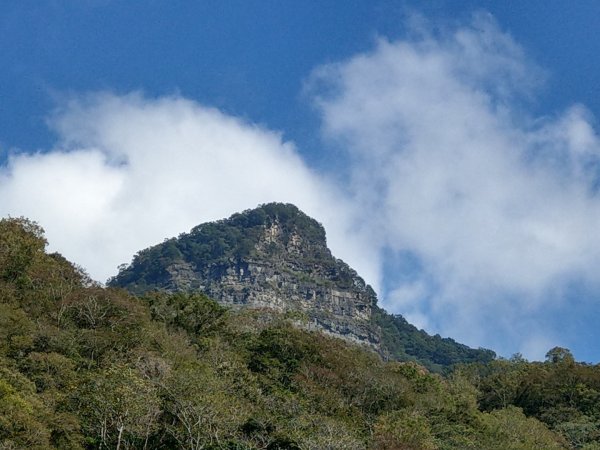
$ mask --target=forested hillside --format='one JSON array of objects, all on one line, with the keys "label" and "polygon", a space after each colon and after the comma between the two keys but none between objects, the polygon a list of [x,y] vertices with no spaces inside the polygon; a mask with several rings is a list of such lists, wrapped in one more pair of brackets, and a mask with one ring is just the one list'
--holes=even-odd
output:
[{"label": "forested hillside", "polygon": [[431,371],[439,373],[447,373],[456,365],[476,362],[485,364],[495,359],[495,352],[484,348],[473,349],[450,338],[443,338],[439,335],[432,336],[423,330],[419,330],[400,315],[390,314],[378,307],[373,311],[372,322],[380,331],[384,356],[389,359],[401,361],[414,361],[422,365]]},{"label": "forested hillside", "polygon": [[0,448],[7,449],[260,449],[499,449],[525,449],[598,448],[600,369],[574,362],[566,350],[554,350],[546,363],[529,363],[520,359],[465,366],[444,377],[431,373],[416,363],[385,362],[375,353],[320,333],[303,331],[290,325],[290,316],[260,310],[229,311],[201,294],[156,293],[137,298],[120,289],[105,289],[91,282],[84,273],[57,254],[46,254],[42,228],[25,219],[0,220]]}]

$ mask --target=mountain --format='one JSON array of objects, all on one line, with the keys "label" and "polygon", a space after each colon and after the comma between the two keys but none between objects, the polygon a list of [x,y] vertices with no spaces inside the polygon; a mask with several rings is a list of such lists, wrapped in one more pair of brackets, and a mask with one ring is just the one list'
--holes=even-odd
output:
[{"label": "mountain", "polygon": [[352,268],[332,255],[326,244],[326,237],[324,227],[291,204],[271,203],[234,215],[227,219],[198,225],[189,232],[139,252],[129,266],[122,267],[117,275],[108,282],[108,286],[124,288],[137,295],[156,290],[170,292],[201,292],[220,303],[232,307],[266,308],[294,315],[299,325],[309,329],[318,329],[328,334],[350,341],[370,346],[391,359],[417,361],[438,372],[443,367],[462,362],[488,361],[494,358],[494,353],[488,350],[475,350],[449,339],[429,335],[413,326],[400,316],[388,314],[378,306],[376,294]]}]

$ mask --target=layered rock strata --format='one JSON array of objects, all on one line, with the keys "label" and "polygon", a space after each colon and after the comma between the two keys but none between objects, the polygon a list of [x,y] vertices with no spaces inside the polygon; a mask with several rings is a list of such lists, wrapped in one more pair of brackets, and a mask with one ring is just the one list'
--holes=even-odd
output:
[{"label": "layered rock strata", "polygon": [[201,291],[222,304],[234,307],[268,308],[284,312],[297,312],[298,323],[310,329],[317,329],[346,340],[378,347],[380,338],[370,318],[376,305],[376,296],[372,289],[344,262],[333,257],[326,244],[325,232],[322,226],[292,205],[270,204],[233,216],[227,220],[200,225],[190,232],[138,253],[129,267],[123,269],[109,284],[124,287],[139,294],[154,289],[169,291]]}]

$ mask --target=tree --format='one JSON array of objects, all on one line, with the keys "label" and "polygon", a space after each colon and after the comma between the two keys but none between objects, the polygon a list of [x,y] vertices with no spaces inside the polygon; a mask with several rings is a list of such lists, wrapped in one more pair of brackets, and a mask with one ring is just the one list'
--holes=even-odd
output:
[{"label": "tree", "polygon": [[404,409],[383,414],[378,419],[374,427],[374,447],[379,450],[394,450],[398,449],[417,450],[433,450],[437,449],[430,425],[427,419],[418,413],[407,409]]},{"label": "tree", "polygon": [[4,366],[3,361],[0,359],[0,448],[50,448],[50,431],[44,422],[48,415],[48,410],[35,395],[35,386],[19,373]]},{"label": "tree", "polygon": [[21,217],[21,218],[0,219],[0,278],[11,281],[14,281],[24,276],[27,268],[33,261],[37,257],[44,254],[44,250],[47,243],[43,235],[44,231],[37,223]]},{"label": "tree", "polygon": [[168,427],[168,431],[178,443],[181,448],[192,450],[198,450],[208,448],[215,448],[227,441],[236,437],[239,431],[248,418],[249,410],[243,398],[238,397],[240,386],[231,383],[231,380],[207,366],[196,362],[190,362],[172,371],[168,377],[161,386],[162,394],[166,399],[165,406],[167,413],[175,419]]},{"label": "tree", "polygon": [[556,449],[556,450],[568,448],[565,442],[559,435],[554,433],[549,430],[540,422],[534,418],[527,418],[519,408],[511,406],[505,409],[499,410],[484,414],[483,419],[484,428],[481,438],[481,447],[490,450],[537,450],[541,449],[548,450]]},{"label": "tree", "polygon": [[564,348],[560,347],[554,347],[546,353],[546,361],[550,363],[556,364],[560,363],[572,365],[575,361],[573,356],[569,349]]},{"label": "tree", "polygon": [[84,427],[99,448],[111,448],[120,449],[124,442],[131,444],[135,443],[138,448],[146,448],[149,437],[153,430],[160,412],[160,404],[156,390],[149,381],[142,378],[134,369],[122,364],[114,364],[97,374],[91,373],[82,388],[75,396],[76,405],[83,419]]}]

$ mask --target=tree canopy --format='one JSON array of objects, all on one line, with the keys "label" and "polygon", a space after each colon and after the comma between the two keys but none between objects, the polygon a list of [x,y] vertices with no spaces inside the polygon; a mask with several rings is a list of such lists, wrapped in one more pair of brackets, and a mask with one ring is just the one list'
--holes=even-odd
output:
[{"label": "tree canopy", "polygon": [[284,315],[260,310],[234,311],[225,309],[203,295],[155,293],[136,298],[123,290],[99,287],[59,255],[46,253],[42,230],[24,218],[0,220],[0,379],[0,448],[57,449],[137,449],[166,448],[199,449],[534,449],[599,448],[600,368],[578,363],[565,351],[550,351],[548,361],[534,364],[518,358],[462,366],[444,376],[432,372],[415,362],[384,361],[379,355],[364,348],[295,327]]}]

